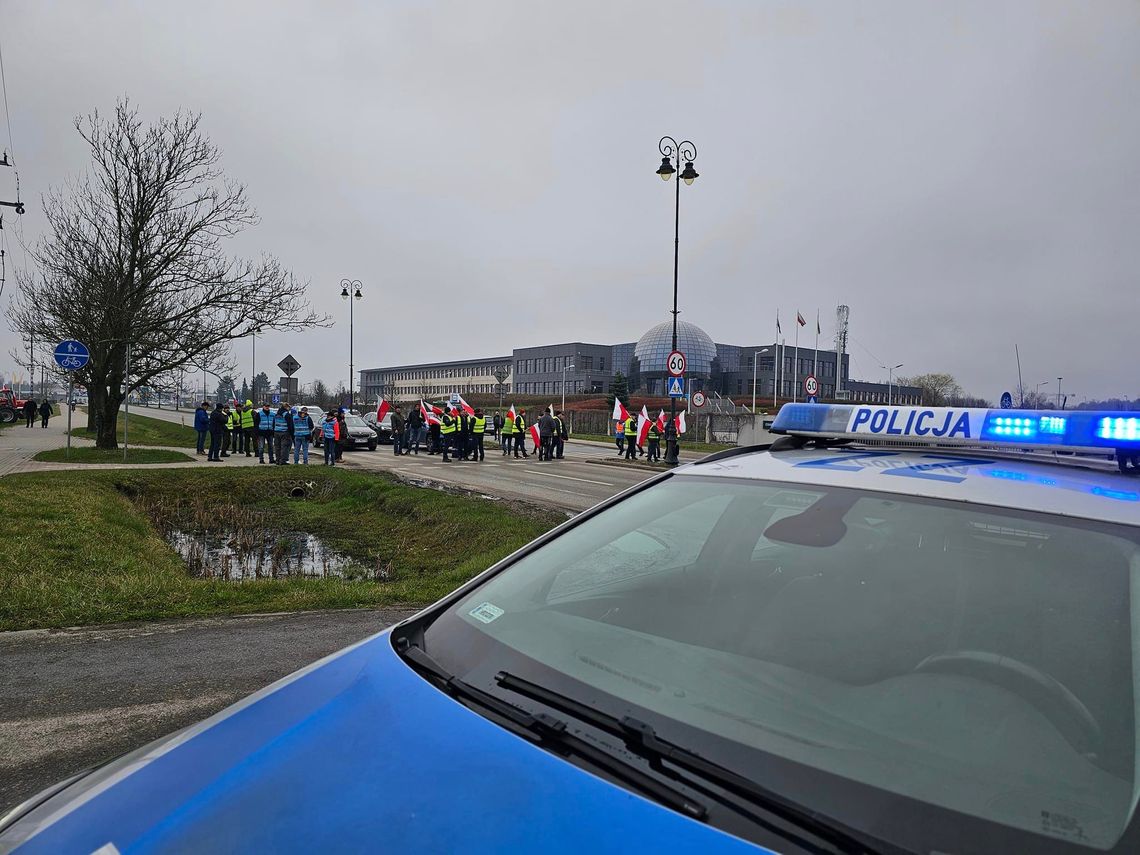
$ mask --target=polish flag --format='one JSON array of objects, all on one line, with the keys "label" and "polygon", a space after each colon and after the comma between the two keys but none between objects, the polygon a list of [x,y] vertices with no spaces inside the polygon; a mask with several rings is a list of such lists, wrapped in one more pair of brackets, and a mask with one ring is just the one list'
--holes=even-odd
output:
[{"label": "polish flag", "polygon": [[517,417],[515,409],[513,403],[507,413],[505,419],[513,425]]},{"label": "polish flag", "polygon": [[457,394],[458,401],[463,411],[469,416],[473,416],[475,412],[474,410],[461,396]]},{"label": "polish flag", "polygon": [[377,404],[376,417],[377,423],[381,422],[390,409],[390,405],[388,401],[382,397],[380,397]]},{"label": "polish flag", "polygon": [[425,424],[439,424],[440,422],[439,418],[437,417],[438,409],[433,406],[430,411],[423,400],[420,400],[420,408],[421,414],[424,420]]},{"label": "polish flag", "polygon": [[797,322],[800,327],[806,326],[806,321],[801,314],[797,310]]},{"label": "polish flag", "polygon": [[686,432],[685,413],[686,412],[682,411],[676,416],[675,423],[678,435],[682,435]]},{"label": "polish flag", "polygon": [[664,410],[661,410],[658,417],[657,422],[657,426],[660,433],[664,434],[665,429],[666,425],[666,419]]},{"label": "polish flag", "polygon": [[536,449],[541,445],[541,439],[537,422],[530,426],[529,432]]},{"label": "polish flag", "polygon": [[643,446],[646,442],[651,421],[646,415],[643,407],[643,412],[639,415],[638,419],[637,446]]},{"label": "polish flag", "polygon": [[630,417],[629,413],[625,407],[616,397],[613,411],[612,420],[625,422]]}]

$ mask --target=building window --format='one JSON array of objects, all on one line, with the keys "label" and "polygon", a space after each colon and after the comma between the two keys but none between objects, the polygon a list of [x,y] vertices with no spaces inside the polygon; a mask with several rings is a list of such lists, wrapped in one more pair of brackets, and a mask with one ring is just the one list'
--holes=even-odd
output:
[{"label": "building window", "polygon": [[[599,357],[599,370],[604,371],[606,367],[605,364],[605,357]],[[601,392],[601,389],[596,390]]]},{"label": "building window", "polygon": [[580,371],[584,370],[589,371],[593,370],[593,356],[580,356],[580,364],[577,365],[577,369]]}]

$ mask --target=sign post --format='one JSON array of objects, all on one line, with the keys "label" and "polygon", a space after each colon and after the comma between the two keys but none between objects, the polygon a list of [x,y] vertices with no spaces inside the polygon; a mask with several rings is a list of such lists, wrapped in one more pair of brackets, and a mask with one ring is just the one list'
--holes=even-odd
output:
[{"label": "sign post", "polygon": [[56,347],[53,355],[57,364],[67,372],[69,377],[69,390],[66,404],[68,409],[67,420],[67,444],[64,458],[69,458],[71,443],[72,417],[72,404],[74,397],[74,372],[86,366],[91,358],[88,348],[80,342],[75,340],[66,340],[59,343]]}]

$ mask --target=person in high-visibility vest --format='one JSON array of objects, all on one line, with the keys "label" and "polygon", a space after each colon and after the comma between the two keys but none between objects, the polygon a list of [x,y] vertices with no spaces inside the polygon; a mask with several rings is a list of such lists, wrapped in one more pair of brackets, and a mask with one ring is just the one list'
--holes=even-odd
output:
[{"label": "person in high-visibility vest", "polygon": [[482,462],[484,459],[484,437],[487,421],[482,408],[476,408],[474,414],[471,418],[471,435],[470,458],[473,462]]},{"label": "person in high-visibility vest", "polygon": [[254,448],[254,406],[252,400],[247,400],[244,407],[241,412],[240,419],[243,449],[247,457],[253,456]]},{"label": "person in high-visibility vest", "polygon": [[515,426],[514,418],[505,418],[501,427],[500,442],[502,454],[505,456],[509,455],[513,445],[513,438]]},{"label": "person in high-visibility vest", "polygon": [[648,438],[648,452],[647,461],[652,462],[660,459],[659,447],[660,443],[660,431],[656,422],[651,422],[648,429],[647,440]]},{"label": "person in high-visibility vest", "polygon": [[625,432],[625,422],[621,420],[616,420],[614,428],[614,435],[619,457],[620,457],[624,454]]},{"label": "person in high-visibility vest", "polygon": [[626,448],[625,455],[625,459],[630,460],[635,460],[637,456],[637,422],[631,414],[625,421],[625,444]]},{"label": "person in high-visibility vest", "polygon": [[448,455],[448,451],[452,443],[457,430],[456,419],[452,410],[445,408],[444,412],[440,418],[440,444],[443,462],[452,462]]},{"label": "person in high-visibility vest", "polygon": [[528,458],[529,455],[525,447],[525,441],[527,433],[525,414],[525,410],[519,410],[515,420],[514,439],[514,458],[520,458],[520,450],[522,458]]}]

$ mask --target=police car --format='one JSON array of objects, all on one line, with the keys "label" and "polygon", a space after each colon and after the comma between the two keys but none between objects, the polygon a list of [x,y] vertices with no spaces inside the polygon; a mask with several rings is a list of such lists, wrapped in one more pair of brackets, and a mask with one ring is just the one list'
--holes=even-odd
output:
[{"label": "police car", "polygon": [[1140,416],[1118,413],[788,405],[772,426],[781,437],[770,447],[732,450],[663,474],[567,522],[409,620],[290,676],[223,712],[32,800],[4,821],[0,850],[27,853],[201,851],[600,852],[1140,853],[1140,739],[1140,481],[1120,472],[1105,454],[1140,452]]}]

